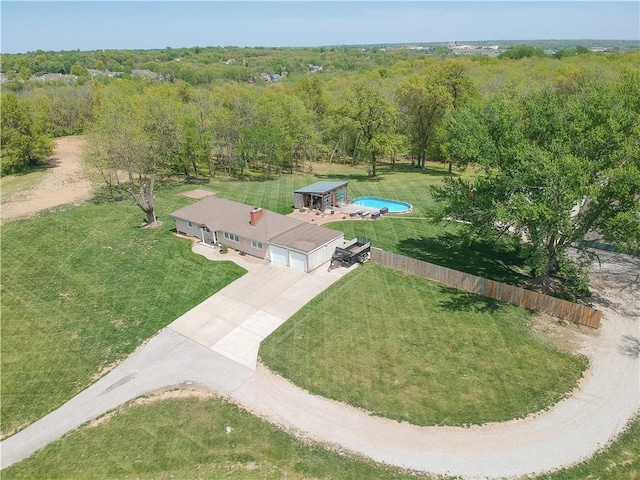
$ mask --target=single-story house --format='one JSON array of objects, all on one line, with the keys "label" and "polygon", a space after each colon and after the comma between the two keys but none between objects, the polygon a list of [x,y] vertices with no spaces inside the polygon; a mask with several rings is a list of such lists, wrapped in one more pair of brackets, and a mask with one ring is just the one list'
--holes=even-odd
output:
[{"label": "single-story house", "polygon": [[308,272],[331,260],[335,247],[344,244],[344,233],[314,225],[264,209],[212,196],[178,210],[170,214],[176,221],[176,232],[196,238],[206,244],[217,245],[223,244],[232,249],[260,258]]},{"label": "single-story house", "polygon": [[321,181],[295,191],[294,206],[299,209],[304,208],[314,209],[323,211],[331,206],[347,203],[347,192],[348,182],[333,182]]}]

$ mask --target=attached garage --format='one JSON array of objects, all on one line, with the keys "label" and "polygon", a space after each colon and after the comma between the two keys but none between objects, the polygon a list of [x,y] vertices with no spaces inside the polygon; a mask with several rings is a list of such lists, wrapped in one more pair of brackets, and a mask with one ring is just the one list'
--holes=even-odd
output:
[{"label": "attached garage", "polygon": [[307,258],[306,254],[290,250],[289,249],[289,266],[294,269],[300,270],[306,272],[307,270]]},{"label": "attached garage", "polygon": [[271,244],[269,246],[270,254],[270,258],[271,262],[287,266],[289,265],[288,260],[289,255],[288,250],[284,247],[279,246]]},{"label": "attached garage", "polygon": [[336,246],[341,245],[344,240],[344,233],[326,228],[308,224],[302,224],[270,240],[269,248],[272,262],[288,266],[302,271],[309,272],[330,261]]}]

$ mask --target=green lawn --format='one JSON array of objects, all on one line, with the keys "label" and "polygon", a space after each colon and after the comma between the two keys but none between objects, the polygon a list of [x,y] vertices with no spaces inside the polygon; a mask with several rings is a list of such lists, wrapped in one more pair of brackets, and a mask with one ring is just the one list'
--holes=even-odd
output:
[{"label": "green lawn", "polygon": [[[301,441],[233,405],[217,399],[179,399],[143,406],[126,406],[108,422],[94,428],[82,428],[51,444],[28,459],[2,472],[2,480],[47,478],[52,479],[219,479],[257,480],[268,479],[280,480],[327,479],[341,480],[384,479],[392,480],[424,478],[329,451],[316,444]],[[230,434],[225,433],[228,425],[234,429]]]},{"label": "green lawn", "polygon": [[446,222],[434,223],[424,219],[383,217],[373,221],[342,221],[329,224],[324,226],[344,232],[347,239],[363,236],[371,237],[373,246],[396,253],[468,273],[506,283],[518,285],[526,277],[528,272],[524,265],[526,249],[519,240],[511,236],[484,240],[468,238],[468,226],[454,222]]},{"label": "green lawn", "polygon": [[[125,405],[107,422],[95,427],[83,427],[44,448],[28,459],[3,471],[2,476],[4,480],[30,479],[186,479],[219,478],[245,480],[286,479],[294,480],[311,479],[357,480],[366,479],[405,480],[434,477],[415,475],[377,465],[365,460],[331,452],[319,445],[300,441],[235,406],[215,398],[171,400],[145,405]],[[640,478],[640,419],[636,419],[619,439],[601,453],[589,460],[563,471],[539,477],[539,480],[631,480]],[[233,431],[226,435],[226,426],[231,426]]]},{"label": "green lawn", "polygon": [[[1,342],[2,434],[6,435],[40,418],[92,383],[92,378],[103,368],[130,353],[145,340],[183,313],[243,274],[243,270],[232,263],[214,263],[192,253],[188,242],[172,235],[173,221],[167,215],[161,216],[164,226],[151,230],[139,228],[144,215],[128,201],[78,207],[64,207],[28,220],[13,222],[3,226],[1,234],[2,248],[1,268],[2,308]],[[187,200],[168,194],[160,194],[159,212],[166,213],[186,204]]]},{"label": "green lawn", "polygon": [[[361,196],[375,196],[408,202],[414,205],[414,212],[408,216],[426,216],[433,205],[433,201],[429,191],[429,185],[439,184],[446,171],[437,164],[430,164],[424,174],[406,163],[399,163],[396,171],[391,171],[389,166],[383,165],[379,170],[379,175],[373,179],[367,176],[366,166],[355,167],[333,164],[313,164],[314,173],[307,175],[285,175],[277,179],[270,180],[241,182],[233,181],[213,181],[208,187],[217,192],[220,196],[247,204],[258,206],[285,214],[292,212],[295,190],[318,181],[349,181],[348,194],[352,199]],[[471,170],[463,175],[472,175]]]},{"label": "green lawn", "polygon": [[267,366],[311,392],[360,407],[375,414],[419,425],[464,425],[508,420],[541,410],[555,403],[574,388],[587,365],[587,359],[559,350],[530,330],[531,313],[523,309],[447,287],[374,264],[365,264],[316,297],[261,344],[260,357]]},{"label": "green lawn", "polygon": [[[354,167],[336,164],[313,164],[314,175],[286,175],[273,180],[239,182],[235,181],[215,181],[206,187],[216,192],[219,196],[251,205],[255,205],[285,214],[293,210],[293,191],[304,186],[322,180],[349,181],[349,197],[374,196],[409,202],[414,206],[414,212],[405,215],[385,216],[375,221],[339,221],[325,226],[343,231],[348,239],[361,235],[371,237],[374,246],[397,253],[487,278],[518,285],[528,276],[528,270],[525,266],[526,247],[517,239],[508,235],[493,239],[482,240],[469,238],[467,226],[454,222],[433,223],[427,219],[434,205],[429,189],[431,185],[439,184],[446,171],[446,166],[435,163],[428,163],[426,173],[422,173],[405,162],[398,164],[396,171],[391,171],[389,165],[384,165],[379,169],[380,173],[376,178],[367,177],[366,166]],[[470,170],[459,174],[466,176],[475,174]],[[183,185],[183,189],[194,188]]]}]

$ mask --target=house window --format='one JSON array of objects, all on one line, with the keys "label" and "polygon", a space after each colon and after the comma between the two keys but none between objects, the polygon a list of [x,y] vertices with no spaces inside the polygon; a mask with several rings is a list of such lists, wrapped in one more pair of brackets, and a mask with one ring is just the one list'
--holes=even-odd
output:
[{"label": "house window", "polygon": [[187,227],[189,228],[193,228],[193,225],[191,221],[187,221]]},{"label": "house window", "polygon": [[211,231],[208,227],[204,226],[203,229],[204,232],[207,233],[211,233]]},{"label": "house window", "polygon": [[263,250],[263,244],[254,240],[252,240],[251,244],[253,249]]},{"label": "house window", "polygon": [[224,232],[224,238],[231,241],[238,243],[240,242],[239,236],[237,235],[226,232]]}]

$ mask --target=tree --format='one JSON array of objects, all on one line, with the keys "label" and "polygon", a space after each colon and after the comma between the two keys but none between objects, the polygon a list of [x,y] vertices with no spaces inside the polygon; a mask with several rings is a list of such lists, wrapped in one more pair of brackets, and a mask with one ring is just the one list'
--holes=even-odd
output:
[{"label": "tree", "polygon": [[[412,155],[416,158],[420,167],[424,170],[427,156],[438,150],[438,130],[446,113],[451,110],[456,110],[463,106],[476,95],[474,84],[468,76],[466,66],[459,61],[448,59],[424,75],[409,78],[398,85],[396,92],[396,97],[403,120],[404,130],[407,134]],[[451,173],[452,165],[450,161],[449,166],[449,173]]]},{"label": "tree", "polygon": [[403,117],[404,123],[412,154],[417,160],[419,166],[423,171],[432,139],[446,112],[452,107],[452,96],[444,85],[435,83],[431,76],[426,77],[412,77],[399,84],[396,93],[396,97]]},{"label": "tree", "polygon": [[524,44],[521,44],[499,54],[497,58],[520,59],[530,57],[541,57],[545,56],[544,50]]},{"label": "tree", "polygon": [[1,142],[2,174],[22,172],[36,167],[40,161],[53,153],[53,144],[51,138],[46,134],[45,117],[37,115],[34,110],[29,108],[28,103],[12,92],[2,94],[0,103],[1,133]]},{"label": "tree", "polygon": [[110,189],[121,193],[125,191],[145,214],[147,226],[156,226],[155,203],[155,183],[158,178],[166,177],[179,162],[178,157],[182,148],[183,134],[180,122],[182,116],[180,110],[181,104],[171,85],[149,86],[142,94],[132,94],[119,85],[102,92],[94,122],[89,133],[86,150],[86,157],[89,167],[99,172],[102,178]]},{"label": "tree", "polygon": [[[582,261],[569,256],[569,247],[586,252],[581,240],[587,232],[595,231],[631,252],[640,248],[640,110],[637,98],[640,89],[637,71],[616,85],[591,84],[570,95],[547,89],[525,96],[504,93],[479,104],[470,105],[447,117],[445,153],[460,165],[478,164],[485,173],[473,180],[446,178],[443,187],[434,188],[434,196],[446,205],[441,213],[471,222],[476,231],[486,234],[508,231],[527,239],[531,254],[528,261],[539,285],[545,290],[568,295],[584,294],[586,286]],[[563,279],[564,285],[553,279]]]},{"label": "tree", "polygon": [[194,176],[197,180],[199,173],[198,166],[204,163],[209,166],[210,174],[212,174],[211,158],[212,142],[212,118],[213,106],[209,92],[199,90],[194,95],[191,102],[185,108],[183,150],[183,154],[187,176],[189,176],[189,164],[193,167]]},{"label": "tree", "polygon": [[[183,117],[181,110],[182,105],[173,87],[167,84],[149,88],[139,98],[137,119],[142,131],[144,143],[144,150],[136,163],[132,165],[128,172],[129,182],[128,193],[135,202],[147,215],[147,225],[156,225],[155,208],[155,182],[157,178],[166,176],[172,172],[171,167],[180,163],[180,152],[182,148],[183,134],[181,127],[181,121]],[[137,174],[137,179],[133,176]]]},{"label": "tree", "polygon": [[358,140],[355,147],[355,154],[361,153],[369,160],[371,167],[371,175],[375,177],[378,157],[388,152],[390,144],[393,140],[394,111],[390,102],[376,89],[364,82],[358,82],[347,92],[338,108],[339,115],[347,119],[358,134]]}]

